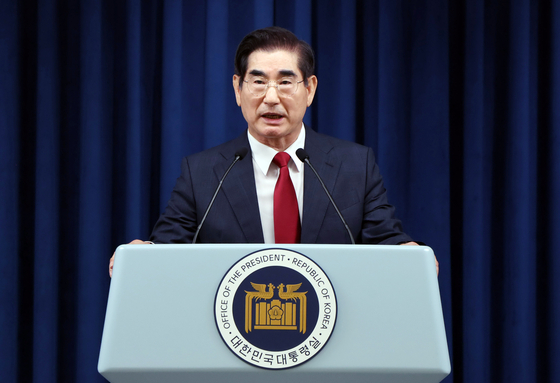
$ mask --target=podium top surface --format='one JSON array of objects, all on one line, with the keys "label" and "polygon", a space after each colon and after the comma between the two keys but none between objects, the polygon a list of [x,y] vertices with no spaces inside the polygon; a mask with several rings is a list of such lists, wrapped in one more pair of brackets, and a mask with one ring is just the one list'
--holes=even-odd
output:
[{"label": "podium top surface", "polygon": [[[152,382],[207,381],[255,382],[265,380],[269,383],[286,381],[333,382],[343,380],[347,382],[375,381],[384,382],[438,382],[451,372],[433,253],[427,246],[335,245],[191,244],[185,245],[124,245],[117,248],[113,278],[111,282],[98,369],[110,382]],[[302,254],[314,261],[328,277],[336,294],[337,315],[336,323],[328,341],[317,355],[301,365],[281,371],[258,368],[245,362],[228,347],[218,331],[215,316],[215,299],[223,278],[240,259],[255,252],[264,250],[274,253],[277,248]]]}]

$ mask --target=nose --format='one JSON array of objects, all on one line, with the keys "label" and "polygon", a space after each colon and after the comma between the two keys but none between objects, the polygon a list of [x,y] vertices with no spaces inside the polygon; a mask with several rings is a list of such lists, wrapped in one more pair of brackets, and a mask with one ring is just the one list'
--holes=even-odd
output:
[{"label": "nose", "polygon": [[273,85],[269,84],[268,88],[266,90],[264,97],[264,103],[269,104],[275,104],[279,103],[278,90],[276,86],[277,85]]}]

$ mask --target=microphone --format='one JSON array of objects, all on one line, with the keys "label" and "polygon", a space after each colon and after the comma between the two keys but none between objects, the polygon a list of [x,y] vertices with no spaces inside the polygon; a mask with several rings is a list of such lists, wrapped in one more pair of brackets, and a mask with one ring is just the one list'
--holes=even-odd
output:
[{"label": "microphone", "polygon": [[234,160],[224,174],[221,179],[208,206],[202,219],[196,230],[192,244],[196,243],[197,238],[202,227],[210,210],[221,187],[226,177],[234,165],[245,157],[249,151],[246,147],[242,147],[235,152],[235,158]]},{"label": "microphone", "polygon": [[337,206],[332,197],[318,173],[312,165],[309,160],[309,156],[304,149],[300,148],[296,152],[297,157],[303,162],[307,164],[312,170],[316,176],[319,181],[341,220],[348,233],[351,240],[352,244],[355,244],[355,240],[345,220]]}]

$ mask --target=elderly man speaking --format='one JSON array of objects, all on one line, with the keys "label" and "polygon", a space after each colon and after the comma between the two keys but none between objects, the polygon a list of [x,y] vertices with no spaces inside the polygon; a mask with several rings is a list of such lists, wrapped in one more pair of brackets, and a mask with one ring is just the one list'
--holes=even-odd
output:
[{"label": "elderly man speaking", "polygon": [[[371,148],[320,134],[303,124],[303,118],[314,97],[319,82],[314,73],[314,55],[311,47],[288,30],[276,26],[253,31],[241,41],[236,53],[233,86],[237,102],[249,128],[234,140],[183,159],[182,169],[165,210],[155,225],[149,241],[134,240],[130,243],[192,243],[196,234],[196,241],[203,243],[333,243],[392,244],[416,244],[402,229],[401,222],[395,218],[394,207],[389,204],[381,175]],[[223,186],[213,201],[212,209],[206,211],[219,184]],[[323,189],[322,183],[331,194],[337,209]],[[113,267],[114,254],[110,262],[110,275]],[[228,178],[223,182],[223,177],[229,169]],[[317,174],[306,163],[316,169]]]}]

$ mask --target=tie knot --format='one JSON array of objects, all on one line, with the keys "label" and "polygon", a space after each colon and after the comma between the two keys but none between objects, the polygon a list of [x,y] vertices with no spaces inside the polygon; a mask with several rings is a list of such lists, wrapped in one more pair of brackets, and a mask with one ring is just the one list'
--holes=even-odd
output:
[{"label": "tie knot", "polygon": [[278,152],[273,159],[273,162],[278,166],[281,168],[287,166],[288,163],[290,159],[291,158],[289,154],[285,152]]}]

